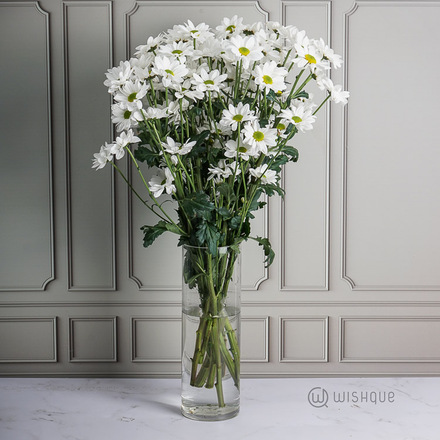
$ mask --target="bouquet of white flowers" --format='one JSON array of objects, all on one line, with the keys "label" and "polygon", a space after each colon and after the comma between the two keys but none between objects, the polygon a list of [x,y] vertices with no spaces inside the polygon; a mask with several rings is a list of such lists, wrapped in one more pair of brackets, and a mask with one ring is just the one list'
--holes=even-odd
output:
[{"label": "bouquet of white flowers", "polygon": [[[109,70],[105,84],[113,96],[112,119],[119,134],[114,142],[102,146],[100,152],[94,155],[93,167],[101,170],[108,162],[119,172],[141,202],[159,218],[157,224],[143,226],[144,246],[149,246],[161,234],[168,231],[179,235],[181,244],[207,248],[208,258],[194,251],[187,254],[189,271],[185,275],[188,282],[199,287],[202,317],[217,317],[221,311],[231,269],[242,241],[251,238],[263,246],[267,265],[273,261],[274,255],[267,237],[252,237],[250,223],[254,212],[265,205],[260,196],[284,195],[280,183],[280,174],[283,163],[298,161],[298,150],[288,144],[295,135],[312,129],[318,111],[327,100],[345,104],[349,94],[330,80],[328,73],[331,67],[339,68],[343,60],[322,40],[312,40],[294,26],[283,26],[276,22],[244,24],[242,18],[236,17],[226,18],[214,29],[203,23],[196,26],[190,21],[155,37],[150,37],[145,45],[138,46],[134,57]],[[192,385],[211,387],[215,379],[219,406],[224,405],[221,387],[222,373],[226,366],[238,387],[239,365],[238,345],[227,321],[223,320],[214,333],[212,327],[202,320],[198,332],[199,343],[195,350],[191,377]],[[145,187],[146,195],[137,192],[115,162],[126,154],[130,157]],[[320,89],[326,91],[326,96],[318,106],[304,88],[311,81],[315,81]],[[220,258],[214,269],[208,255],[216,256],[218,248],[232,245],[233,253],[224,264]],[[174,220],[159,199],[166,193],[176,202],[178,220]],[[149,180],[145,176],[140,163],[158,171]],[[223,343],[229,340],[229,350]]]}]

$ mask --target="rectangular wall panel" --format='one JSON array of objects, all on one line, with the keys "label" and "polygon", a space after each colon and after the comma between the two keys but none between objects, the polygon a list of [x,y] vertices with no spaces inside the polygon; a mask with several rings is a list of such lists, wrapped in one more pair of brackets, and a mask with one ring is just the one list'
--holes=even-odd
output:
[{"label": "rectangular wall panel", "polygon": [[52,161],[49,38],[49,14],[41,9],[37,2],[9,2],[0,4],[0,57],[2,65],[0,72],[0,129],[1,149],[0,174],[0,290],[6,291],[23,290],[44,290],[47,284],[54,278],[53,245]]},{"label": "rectangular wall panel", "polygon": [[111,165],[100,171],[92,170],[91,166],[94,153],[99,151],[101,144],[112,141],[111,106],[110,97],[104,84],[106,70],[112,66],[112,25],[111,2],[64,2],[64,44],[66,97],[68,177],[69,286],[70,290],[113,290],[115,286],[114,214],[113,195],[113,171]]},{"label": "rectangular wall panel", "polygon": [[116,317],[80,317],[69,319],[69,362],[117,362],[117,325]]},{"label": "rectangular wall panel", "polygon": [[0,363],[15,363],[30,362],[34,363],[49,362],[57,362],[57,339],[56,318],[0,318]]},{"label": "rectangular wall panel", "polygon": [[341,317],[340,322],[340,362],[348,362],[440,362],[440,317],[390,317]]},{"label": "rectangular wall panel", "polygon": [[328,317],[302,317],[280,317],[279,322],[279,362],[328,362]]},{"label": "rectangular wall panel", "polygon": [[147,317],[145,318],[133,318],[131,327],[132,347],[132,362],[180,362],[181,356],[181,318],[159,317]]},{"label": "rectangular wall panel", "polygon": [[[343,233],[343,277],[355,290],[440,290],[440,230],[438,226],[440,215],[440,199],[437,192],[440,185],[438,135],[438,103],[440,96],[438,77],[440,61],[437,55],[440,36],[440,2],[366,2],[358,1],[345,16],[345,88],[349,88],[351,96],[345,114],[345,131]],[[430,66],[422,72],[418,62],[407,62],[411,60],[430,59]],[[416,93],[420,86],[424,93]],[[374,22],[374,33],[370,31]]]},{"label": "rectangular wall panel", "polygon": [[[330,150],[329,127],[329,108],[326,104],[319,112],[313,130],[305,133],[297,133],[290,143],[299,150],[299,162],[285,166],[283,176],[283,186],[286,192],[281,208],[281,280],[280,278],[281,290],[289,291],[308,290],[328,290],[329,216],[329,158]],[[327,1],[281,1],[282,22],[286,25],[294,25],[300,30],[304,30],[310,39],[322,38],[330,45],[331,27],[331,3]],[[326,95],[312,82],[306,87],[306,91],[313,94],[315,103],[320,104]],[[291,82],[295,81],[295,76],[300,70],[292,69]]]},{"label": "rectangular wall panel", "polygon": [[245,363],[264,362],[269,362],[269,317],[252,317],[250,316],[241,318],[241,354],[241,361]]}]

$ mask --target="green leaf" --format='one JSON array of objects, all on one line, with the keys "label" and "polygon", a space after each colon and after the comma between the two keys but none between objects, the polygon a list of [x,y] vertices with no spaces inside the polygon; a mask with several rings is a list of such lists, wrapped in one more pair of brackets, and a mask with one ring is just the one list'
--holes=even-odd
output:
[{"label": "green leaf", "polygon": [[228,209],[224,207],[221,207],[216,209],[219,215],[223,218],[227,220],[228,219],[232,218],[232,214]]},{"label": "green leaf", "polygon": [[265,193],[270,197],[274,195],[276,193],[282,197],[284,197],[284,195],[285,191],[279,186],[275,184],[264,184],[266,185],[262,185],[262,188]]},{"label": "green leaf", "polygon": [[210,200],[208,195],[201,191],[189,194],[186,198],[180,201],[180,208],[186,213],[189,218],[193,218],[197,217],[207,219],[209,219],[211,213],[215,208],[214,204]]},{"label": "green leaf", "polygon": [[260,209],[263,205],[260,204],[265,202],[259,202],[259,199],[263,191],[262,188],[259,188],[255,193],[255,194],[249,207],[249,211],[254,211]]},{"label": "green leaf", "polygon": [[260,246],[263,246],[264,254],[266,258],[264,262],[266,263],[266,267],[268,267],[273,263],[275,256],[275,254],[268,239],[260,237],[256,236],[258,237],[248,237],[255,241],[257,241]]},{"label": "green leaf", "polygon": [[285,155],[279,155],[273,162],[270,167],[270,169],[275,171],[279,173],[281,172],[281,169],[282,165],[283,165],[289,161],[289,158]]},{"label": "green leaf", "polygon": [[202,221],[199,225],[196,232],[196,237],[200,246],[204,246],[208,247],[209,251],[212,255],[217,255],[218,242],[220,238],[221,234],[215,225],[206,221]]},{"label": "green leaf", "polygon": [[298,161],[299,157],[299,153],[297,149],[293,147],[289,146],[285,146],[282,150],[283,153],[290,157],[289,161],[296,162]]},{"label": "green leaf", "polygon": [[237,215],[233,217],[230,222],[231,227],[233,230],[237,230],[240,226],[242,219],[241,215]]},{"label": "green leaf", "polygon": [[142,227],[141,228],[144,234],[143,246],[146,247],[150,246],[155,240],[158,237],[168,230],[167,225],[165,221],[160,221],[159,223],[153,226],[146,225]]},{"label": "green leaf", "polygon": [[152,150],[148,147],[145,145],[141,145],[143,146],[139,146],[134,152],[134,155],[136,159],[140,162],[145,162],[147,163],[149,167],[158,166],[160,163],[161,155],[156,152]]}]

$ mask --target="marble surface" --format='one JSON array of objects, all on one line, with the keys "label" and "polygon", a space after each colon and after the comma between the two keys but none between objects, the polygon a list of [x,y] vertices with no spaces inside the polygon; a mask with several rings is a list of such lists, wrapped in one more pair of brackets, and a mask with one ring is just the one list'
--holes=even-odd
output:
[{"label": "marble surface", "polygon": [[270,438],[277,439],[317,440],[323,438],[327,440],[438,440],[440,436],[440,378],[300,378],[242,379],[240,415],[233,419],[221,422],[197,422],[184,418],[180,413],[180,381],[175,379],[0,378],[0,440],[76,440],[114,440],[118,439],[143,440],[193,440],[202,439],[257,440]]}]

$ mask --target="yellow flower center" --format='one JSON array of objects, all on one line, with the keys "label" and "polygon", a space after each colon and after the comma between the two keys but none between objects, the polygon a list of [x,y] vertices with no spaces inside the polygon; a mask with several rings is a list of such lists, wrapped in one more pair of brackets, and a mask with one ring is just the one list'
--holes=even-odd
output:
[{"label": "yellow flower center", "polygon": [[273,82],[272,78],[270,76],[266,75],[264,75],[263,78],[263,82],[266,84],[272,84]]},{"label": "yellow flower center", "polygon": [[305,55],[305,59],[311,64],[316,64],[317,61],[316,61],[315,57],[310,54],[306,54],[308,55]]},{"label": "yellow flower center", "polygon": [[293,116],[292,119],[295,123],[299,123],[303,121],[302,120],[301,118],[297,116]]},{"label": "yellow flower center", "polygon": [[255,131],[253,135],[253,138],[258,142],[263,141],[264,139],[264,133],[260,131]]},{"label": "yellow flower center", "polygon": [[250,51],[247,47],[240,47],[239,50],[240,54],[244,56],[245,56],[249,55]]}]

